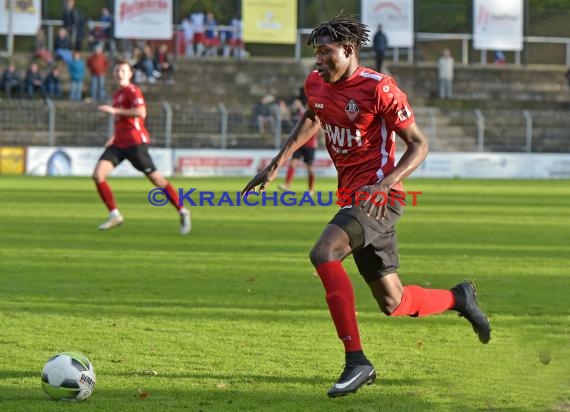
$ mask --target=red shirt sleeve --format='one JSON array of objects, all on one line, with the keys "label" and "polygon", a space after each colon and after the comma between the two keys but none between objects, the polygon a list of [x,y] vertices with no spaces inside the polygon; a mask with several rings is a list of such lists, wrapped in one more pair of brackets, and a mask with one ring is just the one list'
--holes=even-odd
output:
[{"label": "red shirt sleeve", "polygon": [[379,82],[376,89],[380,106],[380,112],[386,121],[387,127],[396,131],[405,129],[411,126],[415,121],[414,115],[410,108],[406,94],[401,90],[398,87],[392,78],[387,78],[386,81]]}]

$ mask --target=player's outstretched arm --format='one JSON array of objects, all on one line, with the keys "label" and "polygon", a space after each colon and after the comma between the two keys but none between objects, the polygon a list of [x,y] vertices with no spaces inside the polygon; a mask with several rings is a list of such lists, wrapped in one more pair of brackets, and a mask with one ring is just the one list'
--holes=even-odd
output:
[{"label": "player's outstretched arm", "polygon": [[[391,188],[408,176],[420,165],[427,155],[428,151],[428,144],[427,139],[415,122],[409,127],[396,133],[406,144],[406,150],[395,168],[385,176],[383,180],[374,185],[366,185],[359,190],[370,194],[379,193],[389,195]],[[372,196],[362,200],[361,208],[365,210],[368,215],[373,216],[377,219],[384,218],[386,206],[388,202],[382,202],[381,194],[377,194],[373,200]]]},{"label": "player's outstretched arm", "polygon": [[315,114],[307,110],[297,123],[293,130],[277,155],[271,160],[270,164],[249,181],[242,191],[242,195],[254,190],[259,187],[259,191],[263,191],[269,183],[277,177],[277,172],[279,168],[295,151],[309,140],[320,129],[320,121]]},{"label": "player's outstretched arm", "polygon": [[146,118],[146,106],[143,105],[127,109],[123,108],[118,108],[108,105],[100,105],[98,108],[100,111],[114,115],[118,115],[126,117],[133,117]]},{"label": "player's outstretched arm", "polygon": [[396,132],[406,145],[406,149],[404,153],[395,168],[389,173],[385,177],[382,182],[385,186],[390,188],[410,175],[421,163],[426,157],[428,153],[428,142],[426,137],[423,132],[415,122],[411,126],[400,131]]}]

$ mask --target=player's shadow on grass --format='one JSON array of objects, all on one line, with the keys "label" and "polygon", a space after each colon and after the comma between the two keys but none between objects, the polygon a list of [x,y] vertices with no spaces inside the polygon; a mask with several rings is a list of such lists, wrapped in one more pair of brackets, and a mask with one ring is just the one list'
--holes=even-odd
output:
[{"label": "player's shadow on grass", "polygon": [[325,382],[300,388],[298,384],[288,387],[287,383],[274,382],[279,385],[264,386],[255,388],[246,385],[238,386],[228,382],[227,387],[213,384],[203,384],[198,388],[192,387],[182,390],[145,387],[145,398],[141,399],[136,387],[114,391],[105,389],[98,390],[88,402],[96,402],[102,405],[121,403],[121,411],[131,411],[136,404],[142,410],[164,411],[175,410],[210,411],[292,411],[375,411],[439,411],[445,409],[445,399],[441,403],[431,402],[414,395],[408,391],[400,394],[386,393],[379,382],[360,389],[357,394],[331,400],[326,395],[330,382]]}]

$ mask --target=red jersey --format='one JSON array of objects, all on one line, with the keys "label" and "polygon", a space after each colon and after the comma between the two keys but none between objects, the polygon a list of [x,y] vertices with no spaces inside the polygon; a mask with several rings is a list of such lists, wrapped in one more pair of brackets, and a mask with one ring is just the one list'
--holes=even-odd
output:
[{"label": "red jersey", "polygon": [[[143,118],[137,117],[131,117],[116,115],[115,120],[114,145],[121,148],[129,147],[142,144],[150,144],[149,134],[145,127]],[[113,107],[117,108],[128,109],[145,106],[145,102],[142,92],[137,86],[132,84],[119,89],[113,96]]]},{"label": "red jersey", "polygon": [[[414,123],[414,116],[411,110],[405,93],[401,91],[391,77],[360,66],[349,78],[337,83],[326,83],[315,70],[306,78],[305,91],[309,108],[319,117],[325,135],[326,145],[338,173],[338,187],[356,191],[363,186],[377,183],[395,168],[395,131],[406,129]],[[404,190],[401,181],[393,189]]]}]

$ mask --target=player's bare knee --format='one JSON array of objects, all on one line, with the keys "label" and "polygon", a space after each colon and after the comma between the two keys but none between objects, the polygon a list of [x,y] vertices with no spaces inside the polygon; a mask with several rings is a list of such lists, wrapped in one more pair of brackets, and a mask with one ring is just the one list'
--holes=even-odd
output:
[{"label": "player's bare knee", "polygon": [[320,242],[317,242],[310,252],[309,257],[313,265],[316,267],[321,264],[324,263],[337,260],[342,260],[337,255],[332,247],[328,244]]},{"label": "player's bare knee", "polygon": [[92,175],[92,179],[93,179],[95,183],[101,183],[105,180],[105,176],[97,170],[95,170]]},{"label": "player's bare knee", "polygon": [[312,249],[309,254],[309,257],[313,265],[316,267],[320,264],[326,262],[326,253],[323,252],[322,248],[319,247],[319,244],[316,244]]}]

